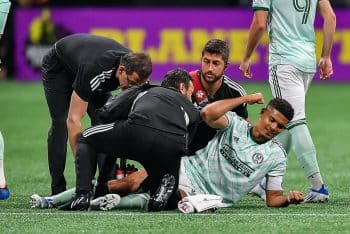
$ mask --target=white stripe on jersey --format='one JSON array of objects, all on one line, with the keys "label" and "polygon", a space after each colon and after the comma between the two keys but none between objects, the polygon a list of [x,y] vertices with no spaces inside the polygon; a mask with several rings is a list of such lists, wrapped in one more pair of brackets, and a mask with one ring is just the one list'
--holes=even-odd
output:
[{"label": "white stripe on jersey", "polygon": [[102,73],[94,77],[90,82],[90,86],[92,91],[96,90],[99,86],[101,83],[105,82],[105,79],[110,79],[112,74],[113,69],[108,71],[102,71]]},{"label": "white stripe on jersey", "polygon": [[229,86],[231,88],[239,92],[241,96],[247,95],[246,94],[246,92],[244,88],[239,84],[231,79],[225,75],[224,76],[223,82]]},{"label": "white stripe on jersey", "polygon": [[93,134],[94,134],[107,131],[113,129],[114,125],[114,123],[109,124],[101,125],[100,125],[89,128],[82,133],[83,137],[87,137]]}]

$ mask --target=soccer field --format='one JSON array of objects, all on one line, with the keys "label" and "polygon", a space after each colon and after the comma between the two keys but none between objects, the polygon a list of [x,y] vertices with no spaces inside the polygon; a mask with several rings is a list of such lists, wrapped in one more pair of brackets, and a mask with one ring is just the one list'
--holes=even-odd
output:
[{"label": "soccer field", "polygon": [[[318,160],[324,180],[330,192],[330,202],[326,204],[302,204],[297,206],[293,205],[287,208],[267,208],[263,202],[254,197],[248,196],[231,208],[221,209],[214,213],[185,215],[176,211],[168,212],[150,213],[134,210],[118,210],[107,212],[66,212],[55,210],[28,209],[28,199],[31,194],[36,193],[46,195],[50,193],[49,176],[46,152],[46,138],[49,125],[48,109],[45,102],[43,90],[40,83],[0,82],[0,128],[5,140],[5,172],[11,195],[10,200],[0,201],[0,233],[105,233],[109,232],[124,233],[305,233],[350,233],[350,189],[349,185],[350,149],[349,137],[350,129],[350,111],[348,107],[350,99],[350,84],[313,84],[310,88],[307,98],[307,119],[318,153]],[[284,182],[285,190],[298,189],[307,194],[309,184],[294,155],[290,153],[287,172]],[[264,94],[267,102],[271,96],[269,87],[264,84],[247,84],[243,84],[248,93],[259,91]],[[75,183],[73,157],[69,149],[66,171],[69,186],[73,187]],[[261,106],[249,106],[250,119],[255,122]],[[84,124],[88,126],[87,119]]]}]

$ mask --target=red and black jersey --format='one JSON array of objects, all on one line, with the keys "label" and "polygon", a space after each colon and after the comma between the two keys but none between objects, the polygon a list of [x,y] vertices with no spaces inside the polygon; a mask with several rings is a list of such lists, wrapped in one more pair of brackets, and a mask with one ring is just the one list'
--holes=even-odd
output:
[{"label": "red and black jersey", "polygon": [[[216,93],[212,96],[207,95],[206,91],[203,87],[201,83],[201,72],[198,70],[194,71],[191,71],[190,74],[193,79],[194,89],[192,100],[197,109],[201,109],[209,103],[220,100],[225,99],[243,96],[246,95],[245,89],[239,84],[228,77],[224,75],[223,81],[220,87]],[[216,130],[208,126],[205,122],[201,122],[198,127],[195,135],[193,140],[190,145],[190,155],[192,155],[198,150],[206,146],[209,141],[215,136]],[[246,104],[243,104],[231,110],[236,113],[243,118],[246,119],[248,118],[248,113]]]}]

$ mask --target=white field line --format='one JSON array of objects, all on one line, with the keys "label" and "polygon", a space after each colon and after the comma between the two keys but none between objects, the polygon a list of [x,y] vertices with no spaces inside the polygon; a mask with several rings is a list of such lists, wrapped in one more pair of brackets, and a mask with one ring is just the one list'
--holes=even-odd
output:
[{"label": "white field line", "polygon": [[[172,216],[185,215],[187,214],[175,213],[136,213],[138,212],[130,213],[125,213],[103,212],[62,212],[57,213],[41,212],[0,212],[0,215],[3,216],[33,215],[33,216],[37,215],[50,216],[70,215],[93,216],[153,216]],[[310,213],[306,214],[302,213],[275,213],[271,214],[253,213],[232,213],[228,214],[222,213],[203,213],[201,214],[191,214],[189,215],[210,216],[238,216],[245,217],[257,216],[255,217],[265,216],[276,217],[274,216],[282,217],[280,216],[291,217],[331,217],[350,217],[350,214],[338,213]]]}]

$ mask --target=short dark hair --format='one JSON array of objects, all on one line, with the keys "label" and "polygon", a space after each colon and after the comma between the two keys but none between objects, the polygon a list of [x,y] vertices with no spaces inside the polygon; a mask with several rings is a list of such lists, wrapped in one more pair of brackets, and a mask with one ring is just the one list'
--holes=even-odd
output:
[{"label": "short dark hair", "polygon": [[202,51],[202,57],[203,57],[205,52],[212,54],[216,54],[221,55],[223,59],[225,64],[228,64],[229,55],[230,51],[228,46],[226,42],[222,40],[218,39],[210,39],[205,45]]},{"label": "short dark hair", "polygon": [[134,72],[136,72],[141,80],[143,81],[147,80],[150,75],[152,72],[152,64],[150,56],[145,53],[138,53],[130,52],[122,57],[120,62],[120,66],[121,65],[125,66],[125,70],[126,74],[130,75]]},{"label": "short dark hair", "polygon": [[183,83],[186,89],[188,89],[191,81],[193,80],[192,78],[186,70],[179,68],[178,68],[167,72],[167,73],[163,78],[162,82],[161,83],[161,87],[170,88],[176,89],[177,91],[180,87],[180,84]]},{"label": "short dark hair", "polygon": [[271,107],[277,110],[282,114],[290,121],[293,119],[294,114],[294,110],[290,103],[284,99],[280,98],[275,98],[271,100],[270,101],[267,106],[267,107]]}]

